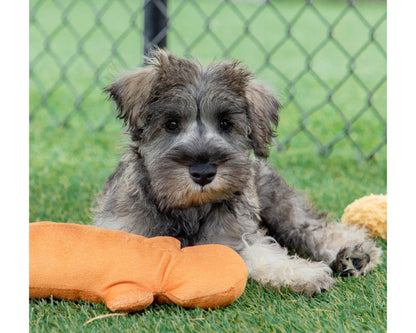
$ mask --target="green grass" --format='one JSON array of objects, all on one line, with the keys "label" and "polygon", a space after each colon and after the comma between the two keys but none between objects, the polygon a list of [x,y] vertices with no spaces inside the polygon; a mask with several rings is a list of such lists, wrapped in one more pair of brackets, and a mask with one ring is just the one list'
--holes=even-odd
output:
[{"label": "green grass", "polygon": [[[77,57],[67,65],[66,76],[79,95],[79,112],[73,114],[67,127],[50,127],[51,122],[64,120],[77,103],[71,87],[58,83],[41,107],[37,108],[44,90],[53,86],[60,76],[59,68],[45,52],[45,40],[35,23],[30,31],[30,60],[37,59],[30,82],[30,108],[35,111],[30,124],[30,221],[46,220],[85,223],[91,223],[90,208],[95,197],[114,168],[125,141],[119,134],[122,125],[111,117],[111,108],[100,88],[109,83],[119,69],[140,65],[141,36],[137,30],[132,32],[119,42],[121,58],[112,55],[112,42],[101,32],[94,33],[83,44],[85,54],[101,67],[97,77],[84,56]],[[211,311],[187,310],[171,305],[153,305],[141,312],[123,317],[113,317],[97,320],[83,327],[88,319],[111,312],[103,305],[52,300],[31,300],[29,305],[30,330],[34,332],[147,332],[249,332],[253,331],[288,332],[380,332],[386,330],[387,267],[385,254],[382,263],[371,275],[358,279],[340,279],[331,291],[310,299],[295,295],[285,290],[272,291],[250,280],[242,297],[228,307]],[[346,205],[362,195],[386,192],[386,147],[382,148],[370,162],[357,161],[357,152],[347,139],[340,140],[329,157],[323,158],[316,153],[316,147],[305,132],[301,132],[292,139],[290,149],[282,152],[272,151],[270,162],[277,167],[290,184],[307,194],[319,209],[328,211],[332,219],[339,220]],[[286,107],[281,114],[279,138],[283,139],[295,129],[304,115],[296,107],[313,108],[325,99],[327,93],[310,74],[301,76],[294,87],[288,86],[286,80],[269,69],[261,69],[263,55],[257,52],[252,39],[242,39],[228,56],[240,59],[278,91]],[[348,59],[330,42],[314,58],[313,67],[332,89],[348,70]],[[306,119],[306,127],[325,144],[331,141],[346,125],[332,108],[323,107]],[[367,104],[367,95],[352,77],[333,94],[334,102],[350,120]],[[371,110],[353,124],[351,135],[367,154],[383,136],[383,127]],[[178,10],[179,1],[172,0],[170,10],[175,14],[173,25],[188,44],[203,30],[200,14],[192,5]],[[334,34],[353,55],[368,36],[368,31],[350,11],[334,29]],[[369,47],[356,60],[356,72],[368,87],[374,88],[385,71],[385,61],[376,49]],[[304,44],[308,51],[312,51],[325,32],[325,28],[311,11],[306,11],[293,26],[293,35]],[[285,31],[282,24],[268,11],[259,14],[250,29],[265,47],[272,47]],[[241,23],[228,3],[211,24],[212,31],[218,34],[225,45],[231,45],[242,32]],[[269,60],[292,79],[304,68],[305,60],[293,43],[289,42]],[[113,2],[101,21],[108,26],[114,38],[120,37],[129,24],[130,13],[117,2]],[[55,33],[49,44],[50,49],[65,63],[77,49],[78,40],[65,28]],[[86,1],[77,1],[67,16],[77,33],[82,34],[96,23]],[[46,2],[38,8],[38,22],[47,33],[58,27],[62,15],[52,2]],[[191,50],[191,54],[205,63],[224,55],[209,34]],[[357,2],[357,8],[370,23],[375,23],[384,13],[386,4],[375,2]],[[347,6],[341,1],[316,1],[315,5],[330,22]],[[373,104],[385,120],[386,112],[386,85],[382,84],[373,94]],[[278,1],[279,10],[289,21],[303,5],[302,1]],[[173,32],[169,38],[170,48],[178,55],[187,54],[186,48]],[[256,7],[255,2],[242,2],[238,8],[246,17]],[[218,1],[197,2],[210,14],[219,5]],[[376,39],[385,47],[385,22],[375,32]],[[103,131],[87,131],[86,126],[95,127],[105,123]],[[82,90],[93,85],[88,94],[82,95]],[[295,101],[290,98],[294,88],[296,92]],[[386,243],[379,241],[379,245],[386,251]],[[137,21],[141,22],[140,12]]]}]

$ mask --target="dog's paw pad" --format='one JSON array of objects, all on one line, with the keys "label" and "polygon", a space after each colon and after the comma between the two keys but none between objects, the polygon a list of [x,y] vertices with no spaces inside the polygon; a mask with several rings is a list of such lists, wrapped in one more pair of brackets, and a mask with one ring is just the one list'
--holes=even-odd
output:
[{"label": "dog's paw pad", "polygon": [[331,267],[335,274],[337,274],[343,277],[357,277],[361,275],[365,275],[368,270],[368,265],[370,264],[371,258],[369,254],[364,250],[362,244],[358,244],[358,245],[341,249],[338,254]]}]

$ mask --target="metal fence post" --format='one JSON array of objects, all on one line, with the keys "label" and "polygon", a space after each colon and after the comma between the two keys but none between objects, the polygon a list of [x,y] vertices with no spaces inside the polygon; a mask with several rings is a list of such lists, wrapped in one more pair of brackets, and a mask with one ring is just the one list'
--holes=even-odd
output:
[{"label": "metal fence post", "polygon": [[167,24],[168,20],[167,9],[167,0],[144,0],[144,28],[143,32],[144,38],[144,55],[147,56],[152,48],[156,46],[161,47],[161,48],[166,47],[167,41]]}]

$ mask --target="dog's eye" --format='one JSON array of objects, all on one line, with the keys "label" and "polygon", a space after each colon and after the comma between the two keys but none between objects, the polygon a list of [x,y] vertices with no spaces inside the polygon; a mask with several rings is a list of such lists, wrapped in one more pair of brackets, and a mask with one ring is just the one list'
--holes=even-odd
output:
[{"label": "dog's eye", "polygon": [[179,128],[179,122],[176,120],[170,120],[166,122],[164,126],[165,126],[165,129],[169,132],[176,132]]},{"label": "dog's eye", "polygon": [[232,128],[233,124],[229,121],[225,119],[222,119],[219,124],[220,129],[223,131],[228,131]]}]

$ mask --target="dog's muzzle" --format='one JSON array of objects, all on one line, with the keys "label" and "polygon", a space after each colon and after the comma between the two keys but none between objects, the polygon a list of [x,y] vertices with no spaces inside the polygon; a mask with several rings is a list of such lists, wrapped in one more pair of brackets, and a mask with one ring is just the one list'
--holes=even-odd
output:
[{"label": "dog's muzzle", "polygon": [[212,182],[216,175],[217,171],[217,166],[213,164],[208,164],[194,163],[196,164],[192,164],[189,168],[189,172],[190,176],[193,181],[201,186],[207,185],[208,184]]}]

